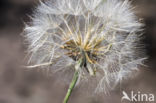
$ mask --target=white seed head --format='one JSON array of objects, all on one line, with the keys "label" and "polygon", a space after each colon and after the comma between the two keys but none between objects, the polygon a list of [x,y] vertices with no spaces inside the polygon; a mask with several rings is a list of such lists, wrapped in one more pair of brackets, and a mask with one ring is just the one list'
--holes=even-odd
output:
[{"label": "white seed head", "polygon": [[[135,15],[133,9],[128,0],[65,0],[53,0],[43,3],[42,1],[36,10],[32,19],[32,24],[26,26],[25,29],[26,34],[25,36],[29,44],[28,52],[29,51],[31,55],[30,62],[35,64],[31,67],[44,66],[50,66],[50,69],[54,71],[69,71],[74,68],[79,71],[79,81],[83,80],[84,77],[87,77],[88,79],[93,76],[98,79],[97,88],[95,88],[95,92],[105,92],[109,89],[113,88],[123,79],[133,75],[132,73],[138,69],[138,65],[141,65],[145,58],[142,58],[137,46],[139,42],[140,35],[137,33],[141,31],[142,24],[138,22],[138,19]],[[78,63],[81,58],[83,63]]]}]

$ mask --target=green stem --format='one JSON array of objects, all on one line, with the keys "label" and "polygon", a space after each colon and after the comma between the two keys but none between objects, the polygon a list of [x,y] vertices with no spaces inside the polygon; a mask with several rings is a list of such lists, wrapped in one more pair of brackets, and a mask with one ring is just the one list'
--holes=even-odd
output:
[{"label": "green stem", "polygon": [[72,91],[75,86],[76,83],[78,79],[78,71],[76,69],[72,80],[69,87],[65,97],[63,103],[67,103],[71,94]]}]

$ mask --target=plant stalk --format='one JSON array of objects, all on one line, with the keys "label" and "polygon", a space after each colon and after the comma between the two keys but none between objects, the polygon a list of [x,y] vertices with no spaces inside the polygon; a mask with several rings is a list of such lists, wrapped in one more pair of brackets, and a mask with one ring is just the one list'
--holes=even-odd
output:
[{"label": "plant stalk", "polygon": [[65,97],[63,103],[67,103],[71,94],[73,89],[75,86],[78,79],[78,70],[75,70],[75,72],[72,80],[69,87]]}]

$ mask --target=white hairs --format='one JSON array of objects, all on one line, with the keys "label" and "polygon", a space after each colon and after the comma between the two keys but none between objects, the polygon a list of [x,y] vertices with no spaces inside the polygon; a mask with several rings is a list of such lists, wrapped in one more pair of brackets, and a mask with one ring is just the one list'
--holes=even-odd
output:
[{"label": "white hairs", "polygon": [[[94,59],[97,62],[92,64],[87,64],[88,68],[96,69],[97,74],[95,78],[99,76],[100,78],[96,88],[95,89],[96,92],[101,92],[106,91],[110,88],[114,88],[122,79],[133,75],[132,72],[138,70],[138,65],[141,65],[144,59],[140,55],[138,46],[140,35],[137,31],[141,31],[142,24],[138,22],[138,19],[135,15],[133,9],[128,0],[74,0],[51,0],[44,3],[43,2],[39,3],[42,4],[36,9],[33,17],[32,18],[32,24],[26,26],[25,29],[26,34],[25,37],[29,44],[28,51],[31,53],[30,62],[37,66],[41,66],[45,65],[49,63],[52,70],[57,71],[67,71],[72,68],[76,64],[77,60],[72,57],[68,55],[69,50],[62,47],[62,46],[66,45],[67,42],[72,40],[75,44],[74,46],[83,46],[80,44],[76,44],[81,37],[81,44],[86,44],[91,48],[88,54],[89,57]],[[86,73],[84,68],[79,70],[79,79],[83,81],[83,77]],[[100,41],[100,45],[95,48],[95,46],[98,41]],[[92,55],[91,53],[96,50],[97,48],[96,54]],[[87,35],[88,31],[90,33],[88,37]],[[101,38],[104,38],[101,42]],[[78,56],[75,57],[78,58]]]}]

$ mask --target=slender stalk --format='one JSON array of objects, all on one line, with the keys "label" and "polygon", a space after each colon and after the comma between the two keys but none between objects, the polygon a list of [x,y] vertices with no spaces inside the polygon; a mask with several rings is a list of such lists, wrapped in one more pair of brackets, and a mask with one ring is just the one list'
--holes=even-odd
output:
[{"label": "slender stalk", "polygon": [[72,92],[72,91],[76,84],[79,76],[79,72],[78,72],[81,67],[82,67],[84,62],[85,62],[85,60],[82,56],[82,58],[80,58],[75,66],[75,72],[73,76],[72,80],[69,86],[68,90],[64,99],[63,103],[68,103],[69,98]]},{"label": "slender stalk", "polygon": [[78,71],[76,69],[72,80],[69,87],[65,97],[63,103],[67,103],[71,94],[72,91],[75,86],[76,83],[78,79]]}]

